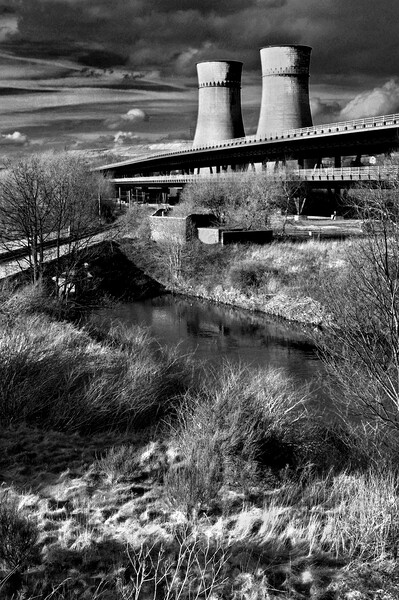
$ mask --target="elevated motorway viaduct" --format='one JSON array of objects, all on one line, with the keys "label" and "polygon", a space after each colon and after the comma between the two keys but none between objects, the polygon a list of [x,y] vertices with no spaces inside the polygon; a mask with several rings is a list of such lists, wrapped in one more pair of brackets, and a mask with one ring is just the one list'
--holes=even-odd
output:
[{"label": "elevated motorway viaduct", "polygon": [[399,114],[395,114],[291,130],[263,139],[251,137],[227,140],[218,144],[138,157],[130,160],[97,167],[96,170],[109,174],[115,179],[155,176],[168,176],[172,174],[198,174],[206,172],[211,174],[229,170],[235,171],[246,170],[248,166],[257,163],[279,162],[283,163],[288,160],[297,160],[299,168],[303,166],[307,160],[312,160],[314,164],[321,164],[323,157],[335,157],[335,167],[341,167],[343,156],[386,154],[399,148]]},{"label": "elevated motorway viaduct", "polygon": [[[302,181],[308,189],[329,189],[331,193],[338,193],[342,190],[351,187],[357,183],[362,183],[370,188],[377,187],[391,188],[399,179],[399,166],[391,167],[367,166],[368,167],[320,168],[291,170],[287,173],[284,168],[269,175],[269,178],[278,181],[289,179],[291,181]],[[113,178],[112,180],[118,191],[119,198],[128,201],[152,201],[166,203],[171,195],[171,190],[181,190],[185,185],[196,182],[238,177],[239,173],[222,173],[215,175],[203,174],[157,176],[142,176]]]}]

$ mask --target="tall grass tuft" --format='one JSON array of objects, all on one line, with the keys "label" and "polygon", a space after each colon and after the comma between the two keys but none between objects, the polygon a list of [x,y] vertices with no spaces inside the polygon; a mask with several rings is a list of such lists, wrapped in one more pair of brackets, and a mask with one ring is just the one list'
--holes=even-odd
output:
[{"label": "tall grass tuft", "polygon": [[273,456],[264,456],[263,448],[265,441],[272,437],[279,438],[286,424],[291,426],[305,415],[304,398],[300,397],[291,384],[277,371],[254,371],[225,364],[221,372],[211,374],[201,391],[196,396],[188,393],[179,413],[178,425],[173,436],[184,460],[168,472],[165,479],[166,490],[169,500],[189,513],[212,501],[225,484],[240,487],[253,484],[257,478],[259,464],[273,463]]},{"label": "tall grass tuft", "polygon": [[330,488],[330,497],[329,502],[334,508],[326,514],[326,518],[320,543],[330,552],[338,556],[344,556],[352,560],[373,561],[396,558],[398,554],[399,544],[399,477],[397,473],[388,469],[374,469],[351,476],[343,474],[335,478]]},{"label": "tall grass tuft", "polygon": [[88,333],[67,323],[56,322],[43,315],[22,315],[9,322],[5,323],[0,330],[0,417],[3,424],[8,424],[21,422],[64,430],[90,431],[113,428],[125,429],[135,425],[145,426],[151,424],[166,412],[170,412],[185,392],[192,378],[192,369],[188,360],[178,355],[176,351],[160,348],[140,328],[128,333],[119,328],[113,328],[101,343],[95,342]]},{"label": "tall grass tuft", "polygon": [[18,508],[18,504],[16,499],[11,497],[7,492],[3,491],[0,495],[0,561],[3,567],[10,569],[21,569],[27,565],[32,564],[32,560],[36,560],[35,546],[38,539],[38,531],[36,523],[30,519]]}]

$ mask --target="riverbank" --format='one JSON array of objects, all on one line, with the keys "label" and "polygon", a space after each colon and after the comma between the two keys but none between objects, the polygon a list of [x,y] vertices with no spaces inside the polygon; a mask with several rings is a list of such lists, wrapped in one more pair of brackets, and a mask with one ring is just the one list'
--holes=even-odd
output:
[{"label": "riverbank", "polygon": [[36,287],[22,290],[18,299],[3,299],[1,306],[0,371],[2,384],[1,415],[0,593],[6,599],[16,594],[25,600],[76,597],[92,600],[146,600],[149,595],[173,599],[199,597],[235,600],[258,598],[361,599],[397,598],[399,590],[396,580],[396,532],[399,525],[398,480],[389,460],[376,436],[350,423],[323,421],[321,413],[308,412],[306,394],[275,370],[245,370],[227,365],[220,370],[204,371],[191,360],[159,347],[144,329],[80,327],[49,317],[50,304]]},{"label": "riverbank", "polygon": [[321,326],[326,323],[328,316],[320,303],[309,297],[298,298],[294,298],[283,292],[278,294],[267,297],[256,294],[245,294],[233,288],[227,289],[218,286],[210,291],[201,285],[196,286],[180,284],[176,284],[173,288],[173,292],[206,300],[242,309],[264,313],[266,315],[281,318],[295,323],[299,323],[304,325]]},{"label": "riverbank", "polygon": [[156,244],[146,240],[133,240],[123,239],[120,243],[121,251],[132,261],[171,291],[270,315],[308,325],[320,326],[328,322],[328,298],[325,291],[325,283],[340,277],[345,269],[345,257],[348,246],[352,241],[338,241],[280,242],[265,246],[207,246],[197,243],[184,246],[171,243]]}]

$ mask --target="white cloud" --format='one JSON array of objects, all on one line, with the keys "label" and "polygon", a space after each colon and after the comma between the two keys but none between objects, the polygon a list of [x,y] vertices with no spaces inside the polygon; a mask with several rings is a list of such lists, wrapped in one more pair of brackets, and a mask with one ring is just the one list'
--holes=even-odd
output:
[{"label": "white cloud", "polygon": [[384,85],[362,93],[353,98],[341,111],[340,115],[340,119],[345,120],[388,114],[399,112],[399,85],[395,79],[389,79]]},{"label": "white cloud", "polygon": [[130,121],[148,121],[149,119],[148,115],[147,114],[144,110],[138,108],[134,108],[130,110],[127,113],[121,117],[124,119]]},{"label": "white cloud", "polygon": [[141,139],[136,135],[126,132],[120,131],[115,134],[114,138],[114,142],[116,145],[120,145],[133,142],[134,141],[138,141],[136,140]]},{"label": "white cloud", "polygon": [[11,134],[1,134],[0,137],[0,145],[8,145],[6,144],[15,145],[24,145],[28,144],[29,140],[28,141],[28,136],[18,131],[16,131]]},{"label": "white cloud", "polygon": [[114,117],[109,118],[104,121],[104,123],[108,129],[115,130],[120,133],[123,131],[131,131],[133,124],[141,122],[149,121],[149,117],[147,113],[143,110],[139,108],[134,108],[129,110],[126,114],[122,115],[117,115]]}]

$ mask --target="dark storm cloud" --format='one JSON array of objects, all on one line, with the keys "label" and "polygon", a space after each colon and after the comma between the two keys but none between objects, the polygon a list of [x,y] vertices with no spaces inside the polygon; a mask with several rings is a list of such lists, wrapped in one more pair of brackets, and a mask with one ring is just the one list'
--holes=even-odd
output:
[{"label": "dark storm cloud", "polygon": [[12,6],[16,4],[14,0],[0,0],[0,16],[6,14],[14,14],[16,9]]},{"label": "dark storm cloud", "polygon": [[156,68],[166,74],[194,74],[196,61],[212,58],[228,58],[243,59],[247,70],[259,69],[258,49],[261,45],[287,43],[305,43],[313,46],[312,73],[328,81],[356,75],[365,75],[391,78],[399,62],[399,46],[396,42],[399,4],[390,0],[282,0],[207,0],[95,0],[83,2],[78,0],[4,0],[0,4],[0,12],[15,10],[18,26],[18,32],[10,32],[7,43],[16,51],[32,52],[30,56],[69,57],[84,65],[103,67],[128,64],[133,68]]},{"label": "dark storm cloud", "polygon": [[287,0],[247,0],[244,10],[242,0],[222,0],[216,3],[212,0],[161,0],[96,0],[84,3],[79,0],[15,0],[13,4],[16,12],[18,32],[10,32],[7,49],[14,47],[14,52],[20,52],[25,44],[25,55],[30,51],[32,56],[43,58],[46,47],[49,56],[73,58],[83,64],[106,67],[125,64],[128,58],[132,66],[156,67],[168,72],[185,71],[187,50],[202,59],[208,52],[220,50],[234,52],[232,46],[238,42],[241,47],[248,45],[248,39],[240,41],[236,23],[243,19],[248,20],[247,13],[263,13],[268,10],[275,11],[285,4]]}]

